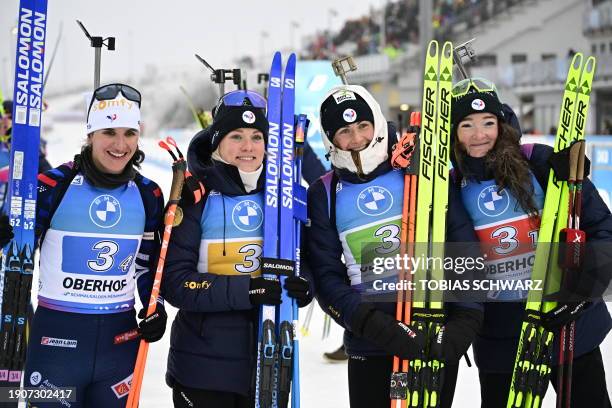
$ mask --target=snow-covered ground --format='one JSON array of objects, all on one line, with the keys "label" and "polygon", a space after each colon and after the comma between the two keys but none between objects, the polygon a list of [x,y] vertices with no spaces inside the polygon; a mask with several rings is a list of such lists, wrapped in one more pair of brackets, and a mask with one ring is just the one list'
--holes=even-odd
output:
[{"label": "snow-covered ground", "polygon": [[[301,406],[307,408],[340,408],[349,407],[346,364],[328,364],[322,358],[322,352],[335,350],[341,344],[342,330],[334,324],[329,337],[325,340],[321,340],[323,321],[323,312],[317,307],[310,326],[310,335],[301,339]],[[171,390],[165,384],[164,380],[169,339],[170,323],[168,330],[162,340],[150,346],[140,405],[144,408],[166,408],[172,406]],[[158,135],[149,135],[141,140],[142,147],[147,156],[142,171],[144,175],[156,181],[163,189],[167,198],[171,177],[169,155],[156,145],[158,138],[170,135],[175,137],[183,151],[187,149],[189,138],[193,133],[193,131],[184,131],[164,132]],[[48,140],[48,158],[53,166],[72,159],[86,138],[84,125],[75,122],[67,123],[56,122],[52,129],[48,130],[44,137]],[[453,407],[480,407],[478,375],[475,367],[469,368],[462,362]],[[612,343],[609,337],[602,346],[605,367],[612,367]],[[554,408],[554,392],[549,390],[543,408]],[[171,322],[176,311],[168,305]],[[608,392],[610,393],[612,382],[609,375]],[[55,108],[61,108],[61,104],[54,104]],[[302,311],[301,318],[306,314]],[[39,285],[33,284],[34,289]]]}]

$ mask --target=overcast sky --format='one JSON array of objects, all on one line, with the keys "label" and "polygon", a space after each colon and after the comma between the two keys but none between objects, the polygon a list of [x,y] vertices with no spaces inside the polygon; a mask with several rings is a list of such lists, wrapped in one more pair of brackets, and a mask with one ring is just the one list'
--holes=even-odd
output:
[{"label": "overcast sky", "polygon": [[[232,61],[244,55],[260,56],[262,51],[262,31],[270,33],[265,42],[265,53],[290,46],[292,20],[300,25],[293,33],[296,49],[300,38],[327,28],[330,22],[336,32],[344,20],[367,14],[371,4],[380,7],[385,0],[343,0],[267,1],[225,0],[220,1],[188,0],[106,0],[102,1],[80,0],[48,0],[47,48],[51,51],[57,38],[60,22],[63,22],[63,37],[48,84],[49,90],[56,90],[62,87],[93,82],[93,51],[75,21],[80,19],[92,35],[115,36],[117,40],[117,50],[111,53],[105,51],[102,58],[102,83],[105,76],[119,78],[140,75],[147,64],[178,67],[184,64],[197,65],[193,53],[203,55],[213,67],[229,67]],[[0,25],[0,84],[5,92],[13,81],[14,49],[16,38],[10,33],[17,20],[18,0],[1,0]],[[337,11],[337,16],[331,17],[330,9]],[[46,64],[52,57],[48,52]]]}]

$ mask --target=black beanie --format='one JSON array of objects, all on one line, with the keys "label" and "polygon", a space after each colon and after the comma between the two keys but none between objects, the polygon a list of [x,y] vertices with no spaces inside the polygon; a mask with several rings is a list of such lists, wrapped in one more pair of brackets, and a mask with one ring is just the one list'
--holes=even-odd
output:
[{"label": "black beanie", "polygon": [[374,126],[374,118],[372,110],[365,100],[358,93],[346,89],[342,89],[335,92],[326,99],[321,106],[321,122],[328,139],[333,143],[333,138],[337,130],[346,126],[363,121],[370,121]]},{"label": "black beanie", "polygon": [[211,126],[212,139],[211,144],[212,151],[216,150],[223,137],[233,130],[240,128],[252,128],[260,130],[263,134],[265,142],[267,143],[269,124],[264,109],[251,106],[228,106],[221,104],[215,109],[214,113],[213,122]]},{"label": "black beanie", "polygon": [[479,91],[474,87],[472,86],[467,93],[457,97],[452,97],[452,124],[455,129],[459,122],[469,115],[475,113],[480,113],[487,112],[496,115],[501,121],[505,121],[505,118],[502,106],[497,94],[495,91]]}]

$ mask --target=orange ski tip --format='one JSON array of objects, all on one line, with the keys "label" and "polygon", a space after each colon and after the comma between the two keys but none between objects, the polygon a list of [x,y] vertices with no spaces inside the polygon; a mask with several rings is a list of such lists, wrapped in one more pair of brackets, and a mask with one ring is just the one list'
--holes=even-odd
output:
[{"label": "orange ski tip", "polygon": [[167,136],[166,138],[166,142],[171,145],[175,147],[177,147],[176,141],[170,136]]},{"label": "orange ski tip", "polygon": [[158,145],[164,149],[166,150],[170,150],[170,148],[166,142],[162,140],[160,140],[159,142],[158,140]]}]

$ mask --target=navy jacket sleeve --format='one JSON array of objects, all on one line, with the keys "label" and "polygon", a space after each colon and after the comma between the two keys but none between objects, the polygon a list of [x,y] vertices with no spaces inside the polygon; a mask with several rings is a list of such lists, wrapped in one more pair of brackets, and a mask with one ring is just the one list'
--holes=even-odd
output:
[{"label": "navy jacket sleeve", "polygon": [[361,297],[357,291],[352,289],[348,280],[346,267],[341,259],[343,251],[335,225],[332,225],[329,217],[326,190],[321,180],[317,180],[308,190],[308,213],[312,224],[307,229],[307,254],[315,284],[316,297],[323,310],[331,316],[341,326],[350,330],[350,325],[353,314],[361,302]]},{"label": "navy jacket sleeve", "polygon": [[[35,229],[37,241],[43,238],[50,225],[51,218],[57,204],[57,196],[59,192],[58,184],[61,184],[66,175],[64,170],[63,165],[58,168],[47,171],[38,175],[37,207],[36,214],[36,227]],[[37,242],[39,245],[41,242]]]},{"label": "navy jacket sleeve", "polygon": [[197,268],[199,256],[201,231],[200,221],[204,202],[193,205],[183,206],[183,219],[181,223],[173,228],[165,263],[164,276],[162,282],[162,292],[169,303],[182,310],[196,312],[216,312],[253,309],[248,294],[250,283],[250,276],[229,276],[198,272]]},{"label": "navy jacket sleeve", "polygon": [[587,285],[593,287],[588,295],[597,298],[603,296],[608,289],[610,281],[612,277],[612,216],[607,206],[603,201],[596,188],[590,180],[586,179],[583,183],[583,195],[581,225],[579,226],[585,231],[587,238],[587,247],[585,257],[585,269],[591,282]]},{"label": "navy jacket sleeve", "polygon": [[[143,307],[147,307],[149,303],[161,245],[161,235],[163,231],[164,201],[163,193],[156,183],[138,174],[135,181],[139,189],[145,210],[145,226],[139,250],[136,255],[135,264],[135,277],[139,296]],[[159,295],[157,302],[163,306],[163,298]]]}]

